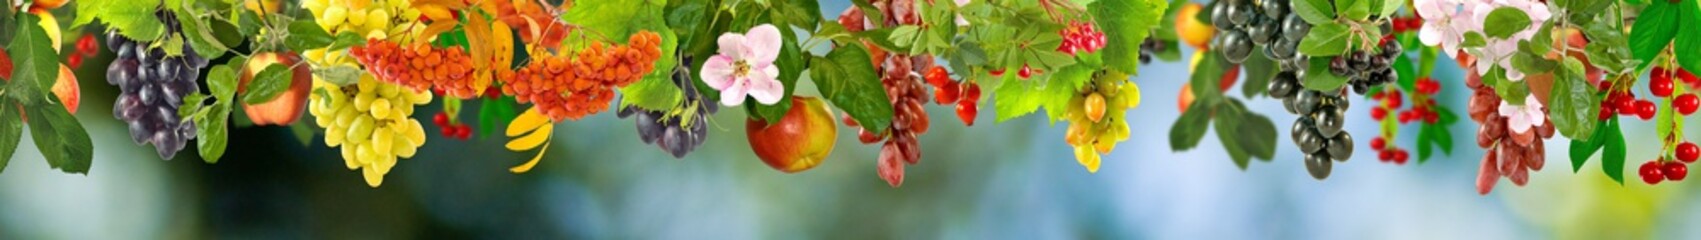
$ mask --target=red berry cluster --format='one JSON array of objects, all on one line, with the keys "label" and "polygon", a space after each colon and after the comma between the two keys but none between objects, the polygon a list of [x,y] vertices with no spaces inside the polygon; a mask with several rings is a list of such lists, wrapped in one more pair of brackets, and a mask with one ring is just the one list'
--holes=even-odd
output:
[{"label": "red berry cluster", "polygon": [[72,68],[79,68],[85,57],[92,57],[99,53],[99,45],[92,34],[85,34],[76,42],[76,54],[70,54],[66,55],[66,63]]},{"label": "red berry cluster", "polygon": [[1057,50],[1058,51],[1073,55],[1083,51],[1089,53],[1093,53],[1105,47],[1107,40],[1105,33],[1097,30],[1093,24],[1089,22],[1076,22],[1059,31],[1064,40]]},{"label": "red berry cluster", "polygon": [[[1439,112],[1435,111],[1436,102],[1433,97],[1440,92],[1441,86],[1439,82],[1431,78],[1426,77],[1415,81],[1415,93],[1409,97],[1413,103],[1410,109],[1400,110],[1406,98],[1400,90],[1392,88],[1382,92],[1371,93],[1371,98],[1379,101],[1379,105],[1373,107],[1370,114],[1373,120],[1382,121],[1392,112],[1397,112],[1397,122],[1402,125],[1416,121],[1420,121],[1424,124],[1437,124],[1439,120]],[[1392,145],[1386,138],[1391,136],[1384,135],[1371,140],[1371,149],[1378,150],[1378,161],[1400,165],[1407,163],[1409,159],[1409,151]]]},{"label": "red berry cluster", "polygon": [[1396,146],[1392,146],[1384,137],[1379,136],[1371,140],[1370,145],[1372,149],[1378,151],[1378,161],[1386,163],[1392,163],[1398,165],[1403,165],[1407,163],[1409,159],[1409,152]]},{"label": "red berry cluster", "polygon": [[956,115],[968,126],[973,126],[978,110],[978,102],[981,96],[981,90],[977,83],[969,82],[959,82],[951,79],[948,72],[942,67],[935,66],[930,68],[925,76],[926,82],[934,87],[934,96],[937,104],[944,105],[955,105]]},{"label": "red berry cluster", "polygon": [[1415,31],[1421,28],[1424,22],[1422,18],[1415,16],[1408,17],[1401,17],[1391,18],[1390,20],[1392,27],[1393,33],[1399,33]]},{"label": "red berry cluster", "polygon": [[1683,142],[1677,146],[1673,153],[1677,161],[1672,161],[1672,158],[1664,157],[1647,162],[1640,167],[1638,173],[1645,183],[1652,185],[1668,180],[1675,182],[1684,180],[1687,175],[1687,164],[1694,163],[1701,154],[1701,148],[1692,142]]},{"label": "red berry cluster", "polygon": [[440,112],[434,116],[433,121],[434,124],[441,129],[441,134],[446,137],[454,139],[466,140],[469,139],[472,133],[472,129],[468,124],[452,122],[447,113],[443,112]]},{"label": "red berry cluster", "polygon": [[[1040,70],[1033,69],[1028,65],[1024,64],[1023,66],[1019,68],[1017,72],[1017,76],[1022,80],[1026,80],[1032,77],[1034,74],[1039,73]],[[989,71],[990,74],[995,77],[1002,77],[1007,71],[1004,69],[994,69]]]},{"label": "red berry cluster", "polygon": [[[877,163],[878,175],[894,187],[902,185],[904,166],[918,164],[921,154],[917,137],[927,132],[930,125],[930,121],[923,107],[927,97],[921,76],[915,73],[916,66],[925,69],[932,67],[931,56],[913,57],[902,55],[889,55],[881,66],[882,82],[893,108],[893,120],[889,126],[863,126],[846,114],[843,120],[846,125],[859,128],[858,140],[865,144],[874,144],[884,141]],[[886,128],[878,135],[868,129],[872,128]]]},{"label": "red berry cluster", "polygon": [[479,93],[474,87],[472,57],[460,47],[440,48],[421,43],[403,45],[395,42],[376,39],[369,39],[366,45],[351,48],[349,52],[378,79],[384,82],[407,87],[417,91],[430,89],[443,95],[463,99],[476,98]]},{"label": "red berry cluster", "polygon": [[630,35],[627,45],[606,46],[599,42],[594,42],[587,48],[579,50],[575,53],[535,54],[530,63],[518,70],[499,70],[497,74],[502,83],[502,92],[515,96],[517,101],[523,103],[532,103],[543,113],[558,122],[567,119],[576,120],[607,109],[615,94],[613,89],[634,83],[653,70],[654,64],[660,57],[660,35],[646,30]]},{"label": "red berry cluster", "polygon": [[1626,89],[1615,88],[1614,84],[1610,81],[1602,81],[1598,86],[1603,91],[1608,91],[1607,97],[1602,103],[1599,119],[1604,120],[1609,118],[1615,113],[1626,116],[1635,116],[1645,121],[1652,120],[1657,112],[1657,106],[1653,101],[1645,99],[1637,99],[1634,93]]}]

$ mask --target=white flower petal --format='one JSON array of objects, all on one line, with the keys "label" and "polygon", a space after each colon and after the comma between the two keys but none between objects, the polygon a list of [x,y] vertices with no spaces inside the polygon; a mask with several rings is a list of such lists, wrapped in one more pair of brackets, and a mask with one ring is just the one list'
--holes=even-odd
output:
[{"label": "white flower petal", "polygon": [[700,72],[700,77],[705,84],[717,90],[724,90],[734,83],[734,74],[736,70],[735,64],[731,57],[724,55],[716,55],[708,59]]},{"label": "white flower petal", "polygon": [[721,91],[721,95],[720,102],[725,106],[738,106],[742,104],[746,98],[749,85],[749,79],[741,78],[735,78],[733,85]]},{"label": "white flower petal", "polygon": [[767,105],[775,104],[780,101],[784,94],[784,87],[783,83],[776,80],[773,76],[762,73],[752,73],[749,80],[750,81],[748,94],[760,103]]},{"label": "white flower petal", "polygon": [[736,33],[727,33],[722,35],[718,39],[719,51],[720,55],[730,56],[734,61],[739,60],[747,60],[750,52],[745,45],[746,39],[744,35]]},{"label": "white flower petal", "polygon": [[751,60],[756,65],[762,65],[774,62],[781,50],[783,40],[780,29],[770,24],[763,24],[751,29],[747,34],[744,45],[750,52],[747,59]]}]

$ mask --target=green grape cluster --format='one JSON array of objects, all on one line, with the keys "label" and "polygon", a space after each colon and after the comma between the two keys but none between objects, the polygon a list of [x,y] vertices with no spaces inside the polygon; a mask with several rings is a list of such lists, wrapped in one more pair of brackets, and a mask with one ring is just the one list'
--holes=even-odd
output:
[{"label": "green grape cluster", "polygon": [[341,86],[315,79],[309,112],[315,117],[315,123],[325,128],[325,144],[331,147],[341,147],[341,154],[349,170],[362,170],[366,182],[373,187],[381,186],[384,176],[393,168],[399,158],[411,158],[426,139],[422,124],[410,117],[416,105],[427,104],[433,99],[429,92],[413,91],[395,85],[380,83],[370,75],[364,75],[357,84]]}]

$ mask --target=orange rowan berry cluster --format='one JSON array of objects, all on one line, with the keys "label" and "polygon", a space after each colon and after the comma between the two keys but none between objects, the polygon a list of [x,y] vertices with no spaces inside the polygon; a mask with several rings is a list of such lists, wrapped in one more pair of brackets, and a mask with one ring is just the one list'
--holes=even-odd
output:
[{"label": "orange rowan berry cluster", "polygon": [[570,54],[536,54],[527,65],[517,70],[499,72],[498,77],[503,83],[502,89],[505,94],[512,95],[521,103],[533,103],[541,112],[555,121],[570,119],[574,120],[606,110],[614,95],[613,89],[634,83],[653,70],[655,61],[660,58],[660,36],[653,32],[643,31],[631,36],[627,45],[604,46],[600,43],[594,43],[589,47]]},{"label": "orange rowan berry cluster", "polygon": [[371,39],[365,46],[352,48],[350,53],[375,76],[382,82],[396,84],[420,91],[434,88],[448,96],[463,99],[479,97],[482,92],[474,89],[472,59],[461,47],[439,48],[424,44],[415,44],[404,46],[394,42]]}]

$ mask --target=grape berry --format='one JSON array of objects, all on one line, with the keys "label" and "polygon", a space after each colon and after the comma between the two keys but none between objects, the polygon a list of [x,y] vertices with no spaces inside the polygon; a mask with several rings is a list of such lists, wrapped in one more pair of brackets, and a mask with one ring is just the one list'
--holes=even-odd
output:
[{"label": "grape berry", "polygon": [[[150,43],[131,40],[113,32],[108,34],[108,46],[117,53],[116,59],[108,66],[107,75],[108,83],[119,87],[121,91],[113,111],[114,116],[128,124],[132,139],[137,145],[153,144],[159,157],[169,160],[187,145],[187,141],[196,137],[196,128],[192,120],[180,118],[179,111],[185,96],[198,92],[199,69],[207,66],[208,60],[201,57],[186,45],[182,45],[182,54],[178,56],[169,56],[164,49],[149,47]],[[181,32],[181,27],[173,14],[167,11],[157,11],[154,16],[164,22],[168,32]]]},{"label": "grape berry", "polygon": [[309,113],[315,117],[315,123],[326,129],[324,141],[329,147],[341,147],[341,155],[348,170],[361,169],[365,180],[372,188],[381,185],[383,178],[396,164],[398,159],[411,158],[426,140],[422,125],[412,117],[415,106],[429,103],[433,96],[428,92],[411,90],[405,87],[379,82],[372,74],[362,74],[358,83],[345,86],[338,86],[322,80],[314,80]]},{"label": "grape berry", "polygon": [[[1467,79],[1467,86],[1474,90],[1467,110],[1472,120],[1480,123],[1477,135],[1477,145],[1489,152],[1485,156],[1479,172],[1477,185],[1479,194],[1488,194],[1500,177],[1506,177],[1519,187],[1528,183],[1530,172],[1541,170],[1546,160],[1544,139],[1552,138],[1555,130],[1553,124],[1547,120],[1541,121],[1551,123],[1536,126],[1525,132],[1515,132],[1509,125],[1509,116],[1501,115],[1498,110],[1504,102],[1490,86],[1485,86],[1477,76],[1472,76]],[[1544,119],[1548,109],[1542,109]]]}]

